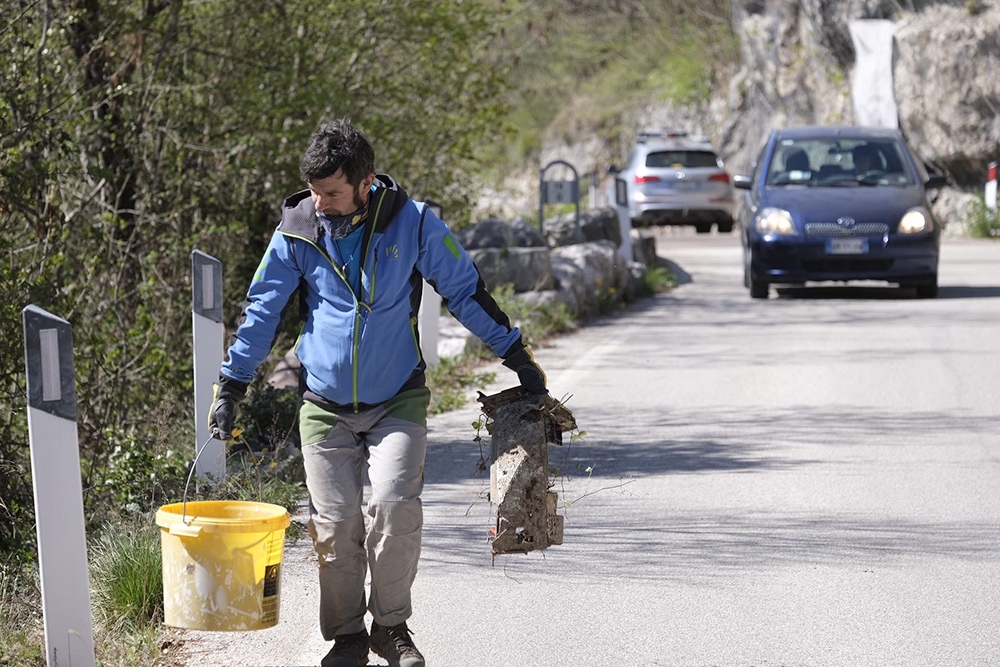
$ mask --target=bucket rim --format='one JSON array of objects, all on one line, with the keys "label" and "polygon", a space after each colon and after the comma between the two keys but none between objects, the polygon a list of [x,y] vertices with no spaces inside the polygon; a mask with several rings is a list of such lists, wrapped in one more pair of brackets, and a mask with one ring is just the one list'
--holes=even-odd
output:
[{"label": "bucket rim", "polygon": [[206,501],[190,501],[186,503],[173,503],[160,507],[155,516],[156,525],[168,529],[172,526],[180,523],[201,528],[204,532],[233,533],[262,533],[285,529],[290,525],[291,518],[287,509],[275,504],[259,502],[231,500],[210,500]]}]

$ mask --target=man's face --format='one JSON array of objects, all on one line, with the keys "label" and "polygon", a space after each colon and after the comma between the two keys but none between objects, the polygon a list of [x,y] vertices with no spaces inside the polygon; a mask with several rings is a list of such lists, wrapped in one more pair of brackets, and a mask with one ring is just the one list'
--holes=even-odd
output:
[{"label": "man's face", "polygon": [[866,153],[861,153],[854,157],[855,168],[858,173],[863,173],[869,171],[872,167],[872,158]]},{"label": "man's face", "polygon": [[313,203],[316,210],[330,217],[348,215],[361,208],[366,204],[371,186],[374,180],[374,174],[370,174],[355,188],[350,185],[342,169],[338,169],[333,175],[322,179],[313,180],[308,183]]}]

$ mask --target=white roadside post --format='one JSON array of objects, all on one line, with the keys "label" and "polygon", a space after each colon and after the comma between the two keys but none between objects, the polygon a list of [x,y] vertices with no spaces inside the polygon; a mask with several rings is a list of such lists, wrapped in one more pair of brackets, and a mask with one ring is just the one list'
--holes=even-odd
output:
[{"label": "white roadside post", "polygon": [[609,189],[609,203],[617,213],[622,241],[619,247],[619,254],[624,260],[629,262],[634,261],[634,254],[631,231],[632,227],[628,204],[628,182],[616,176]]},{"label": "white roadside post", "polygon": [[222,321],[222,266],[221,261],[195,249],[192,253],[192,304],[194,365],[195,437],[196,475],[200,481],[216,485],[224,481],[226,469],[226,447],[224,442],[210,437],[208,425],[213,396],[213,386],[217,381],[224,354],[224,327]]},{"label": "white roadside post", "polygon": [[[423,282],[421,301],[418,316],[418,332],[422,354],[426,364],[430,367],[439,364],[438,350],[440,317],[441,296],[425,281]],[[425,203],[429,211],[440,219],[442,215],[442,207],[436,202],[428,198]]]},{"label": "white roadside post", "polygon": [[997,207],[997,162],[990,162],[988,166],[988,176],[984,193],[985,204],[990,211],[996,211]]},{"label": "white roadside post", "polygon": [[22,312],[25,346],[27,389],[27,411],[38,546],[47,667],[94,667],[95,661],[77,424],[72,329],[69,322],[29,304]]}]

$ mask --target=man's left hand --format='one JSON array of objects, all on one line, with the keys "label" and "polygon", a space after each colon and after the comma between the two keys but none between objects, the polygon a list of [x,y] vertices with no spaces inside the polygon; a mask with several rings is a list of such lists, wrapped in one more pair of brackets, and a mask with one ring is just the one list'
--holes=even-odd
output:
[{"label": "man's left hand", "polygon": [[531,350],[518,341],[508,353],[503,362],[504,366],[516,372],[521,385],[526,391],[535,394],[548,394],[546,386],[547,379],[545,374],[534,359]]}]

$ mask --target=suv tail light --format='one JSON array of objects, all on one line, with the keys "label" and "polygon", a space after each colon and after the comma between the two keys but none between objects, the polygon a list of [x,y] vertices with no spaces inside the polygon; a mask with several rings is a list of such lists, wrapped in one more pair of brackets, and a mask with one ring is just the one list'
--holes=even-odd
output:
[{"label": "suv tail light", "polygon": [[714,174],[709,177],[709,181],[714,181],[726,183],[730,183],[730,178],[728,173],[723,172],[721,173]]},{"label": "suv tail light", "polygon": [[642,176],[636,175],[634,178],[636,184],[642,184],[646,183],[659,182],[660,178],[656,176],[650,175]]}]

